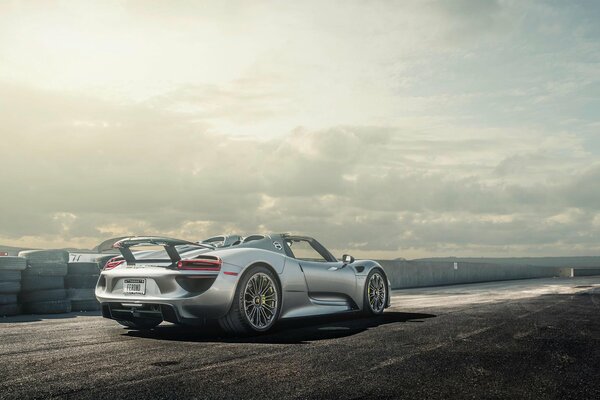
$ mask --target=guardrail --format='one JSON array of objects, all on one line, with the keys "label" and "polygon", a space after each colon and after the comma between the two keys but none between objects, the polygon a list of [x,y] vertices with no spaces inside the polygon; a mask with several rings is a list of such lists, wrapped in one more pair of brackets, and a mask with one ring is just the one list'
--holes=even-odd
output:
[{"label": "guardrail", "polygon": [[581,267],[575,268],[551,266],[511,265],[490,263],[447,261],[419,261],[397,260],[378,260],[386,272],[391,283],[393,289],[448,285],[470,283],[523,279],[557,277],[564,277],[600,275],[600,267]]}]

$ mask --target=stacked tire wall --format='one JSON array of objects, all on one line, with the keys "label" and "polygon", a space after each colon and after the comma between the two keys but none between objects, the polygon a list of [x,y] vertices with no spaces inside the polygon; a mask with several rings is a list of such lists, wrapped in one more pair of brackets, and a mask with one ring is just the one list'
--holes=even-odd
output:
[{"label": "stacked tire wall", "polygon": [[45,314],[66,313],[71,311],[71,303],[67,296],[67,292],[65,289],[65,276],[67,276],[69,255],[68,251],[58,250],[32,250],[19,252],[19,256],[26,258],[27,265],[22,274],[22,288],[19,299],[22,306],[23,312],[33,314]]},{"label": "stacked tire wall", "polygon": [[26,259],[21,257],[9,256],[0,256],[0,317],[5,316],[13,316],[21,313],[21,309],[18,303],[18,295],[21,289],[21,276],[22,272],[26,267]]},{"label": "stacked tire wall", "polygon": [[100,309],[100,305],[97,301],[95,295],[95,287],[99,277],[100,270],[98,262],[72,262],[68,264],[68,273],[65,279],[65,285],[67,289],[67,295],[71,302],[72,311],[95,311]]}]

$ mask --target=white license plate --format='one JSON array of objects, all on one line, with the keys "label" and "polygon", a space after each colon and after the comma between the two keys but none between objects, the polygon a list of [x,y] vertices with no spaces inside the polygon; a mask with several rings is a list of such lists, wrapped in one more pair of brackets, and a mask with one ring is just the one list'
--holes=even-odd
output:
[{"label": "white license plate", "polygon": [[144,296],[146,288],[146,279],[124,279],[123,284],[123,294],[140,294]]}]

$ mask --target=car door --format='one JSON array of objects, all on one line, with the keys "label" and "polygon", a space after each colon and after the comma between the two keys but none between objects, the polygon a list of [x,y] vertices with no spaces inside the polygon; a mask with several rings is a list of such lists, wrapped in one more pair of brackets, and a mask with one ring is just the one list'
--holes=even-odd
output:
[{"label": "car door", "polygon": [[346,302],[349,298],[349,294],[354,292],[356,284],[356,275],[353,269],[346,266],[340,261],[338,261],[321,245],[313,239],[297,238],[287,238],[286,243],[294,257],[298,262],[304,274],[309,294],[310,297],[316,300],[337,302],[342,301]]}]

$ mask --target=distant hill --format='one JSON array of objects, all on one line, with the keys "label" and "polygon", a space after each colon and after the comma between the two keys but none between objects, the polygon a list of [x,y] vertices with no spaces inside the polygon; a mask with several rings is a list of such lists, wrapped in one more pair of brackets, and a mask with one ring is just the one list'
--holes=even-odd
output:
[{"label": "distant hill", "polygon": [[490,264],[513,265],[526,265],[537,266],[560,267],[570,267],[574,268],[581,267],[600,267],[600,256],[575,256],[571,257],[518,257],[500,258],[456,257],[425,258],[412,260],[413,261],[429,261],[452,262],[490,263]]}]

